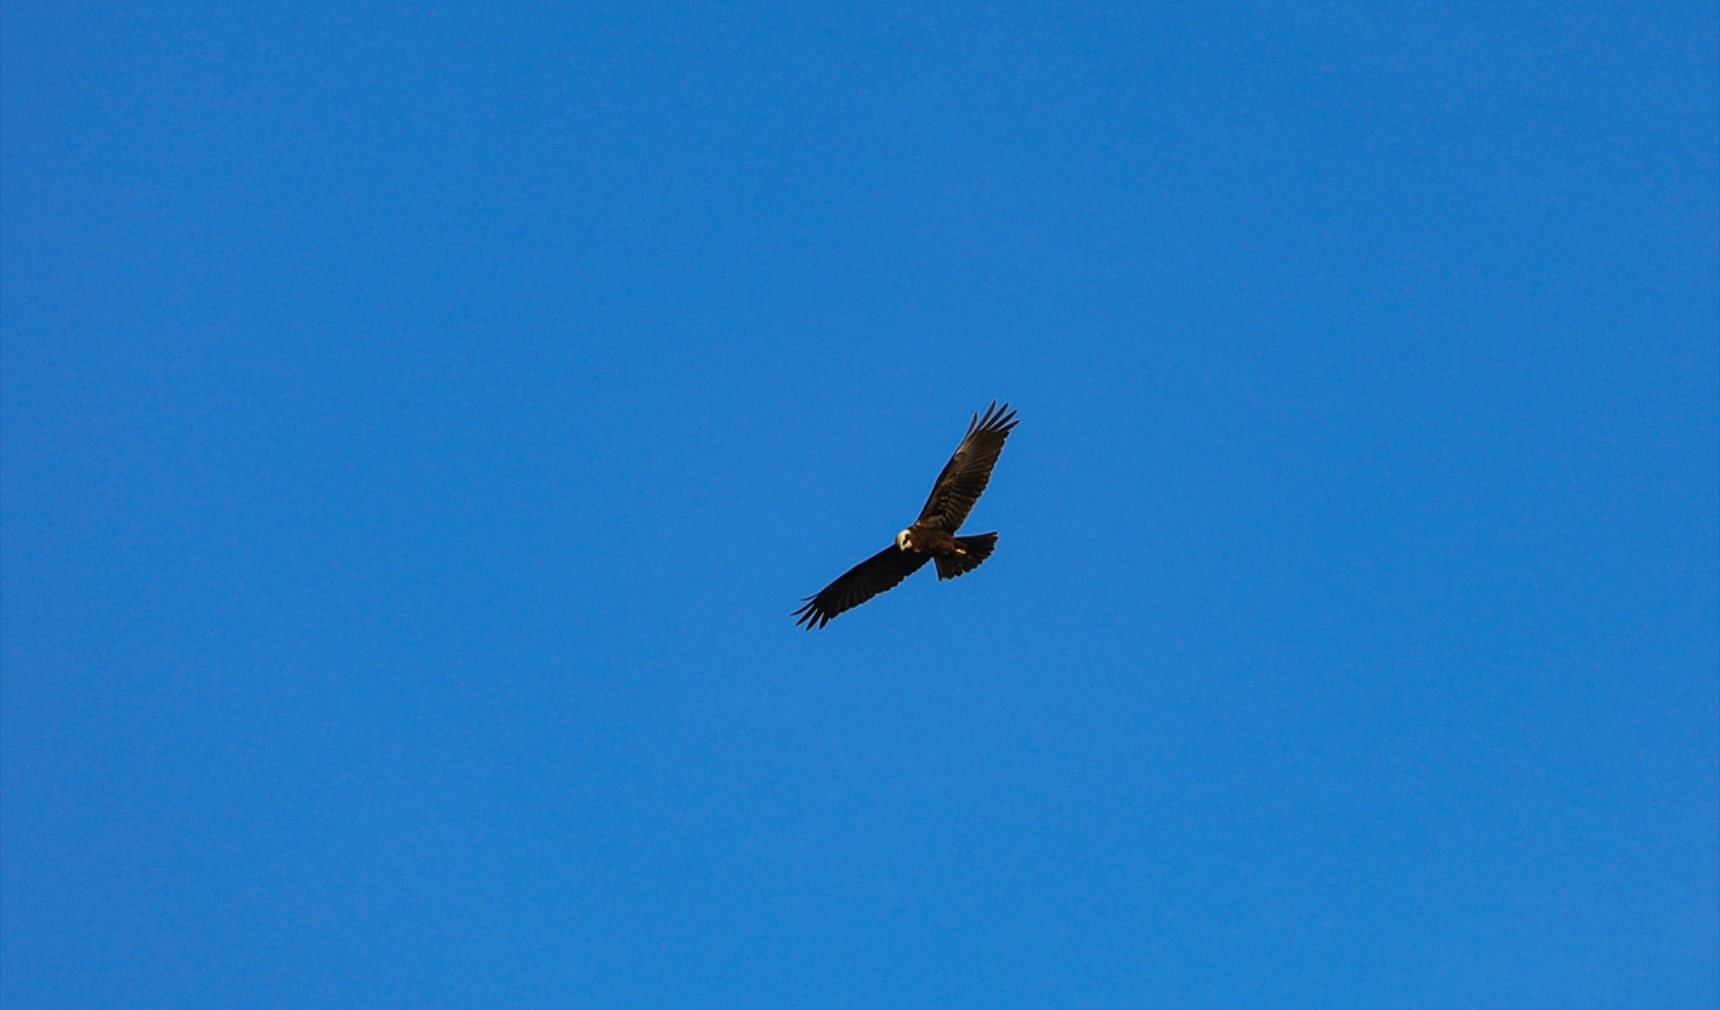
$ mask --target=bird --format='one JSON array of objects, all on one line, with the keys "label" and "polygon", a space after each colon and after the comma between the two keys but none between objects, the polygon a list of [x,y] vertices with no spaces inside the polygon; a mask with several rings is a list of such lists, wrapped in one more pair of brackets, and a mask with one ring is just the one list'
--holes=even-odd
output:
[{"label": "bird", "polygon": [[850,569],[793,612],[797,624],[809,630],[826,626],[833,618],[898,585],[927,562],[934,560],[940,581],[955,578],[979,567],[992,553],[999,535],[995,532],[959,537],[955,535],[986,488],[1009,433],[1017,425],[1015,411],[994,401],[982,415],[975,414],[962,441],[941,472],[917,520],[897,534],[895,543]]}]

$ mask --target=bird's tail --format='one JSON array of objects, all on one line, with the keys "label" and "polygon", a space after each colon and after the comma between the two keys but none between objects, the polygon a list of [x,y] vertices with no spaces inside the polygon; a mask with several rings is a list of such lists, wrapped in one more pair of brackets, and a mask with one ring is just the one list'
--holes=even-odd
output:
[{"label": "bird's tail", "polygon": [[971,536],[955,538],[957,545],[965,553],[948,556],[936,556],[935,559],[939,580],[952,579],[975,569],[991,555],[997,540],[997,533],[992,532]]}]

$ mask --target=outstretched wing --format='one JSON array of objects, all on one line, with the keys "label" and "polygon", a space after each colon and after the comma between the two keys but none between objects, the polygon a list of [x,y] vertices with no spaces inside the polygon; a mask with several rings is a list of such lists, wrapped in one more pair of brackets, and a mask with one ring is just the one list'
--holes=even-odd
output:
[{"label": "outstretched wing", "polygon": [[983,416],[976,416],[971,422],[966,436],[938,478],[917,522],[922,525],[936,526],[952,534],[960,527],[985,489],[1008,435],[1016,424],[1015,413],[1005,404],[1000,406],[994,401]]},{"label": "outstretched wing", "polygon": [[836,616],[894,587],[928,561],[930,555],[902,551],[894,544],[850,569],[794,612],[797,622],[809,629],[822,627]]}]

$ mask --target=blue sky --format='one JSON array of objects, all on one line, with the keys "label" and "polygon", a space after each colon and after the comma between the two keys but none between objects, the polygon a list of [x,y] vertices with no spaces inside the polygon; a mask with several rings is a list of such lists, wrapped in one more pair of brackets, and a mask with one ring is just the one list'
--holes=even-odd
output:
[{"label": "blue sky", "polygon": [[[0,996],[8,1007],[1712,1007],[1720,997],[1720,25],[1713,4],[794,5],[16,4],[0,14],[0,437]],[[793,627],[793,607],[909,522],[972,414],[997,398],[1022,417],[969,529],[1001,531],[995,557],[956,583],[920,575],[813,634]]]}]

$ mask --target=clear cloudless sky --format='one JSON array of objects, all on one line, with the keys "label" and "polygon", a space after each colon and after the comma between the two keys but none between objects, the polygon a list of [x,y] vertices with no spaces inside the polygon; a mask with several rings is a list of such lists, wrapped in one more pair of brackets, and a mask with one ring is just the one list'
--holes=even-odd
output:
[{"label": "clear cloudless sky", "polygon": [[[1720,1002],[1720,17],[1713,2],[1099,4],[295,3],[14,1],[4,5],[0,717],[0,995],[6,1007],[1705,1008]],[[1002,532],[995,557],[955,583],[923,573],[815,633],[794,627],[791,610],[910,521],[972,415],[998,398],[1022,418],[968,530]]]}]

